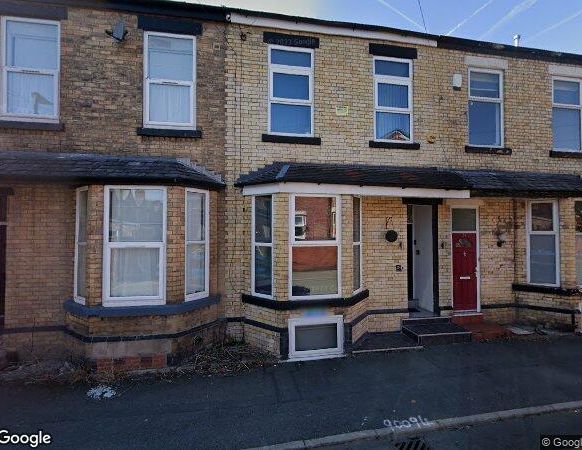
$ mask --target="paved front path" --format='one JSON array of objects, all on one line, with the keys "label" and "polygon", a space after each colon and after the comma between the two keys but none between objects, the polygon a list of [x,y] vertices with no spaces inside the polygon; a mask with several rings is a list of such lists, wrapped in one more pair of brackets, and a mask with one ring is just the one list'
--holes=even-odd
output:
[{"label": "paved front path", "polygon": [[430,420],[582,399],[582,338],[568,337],[549,341],[459,344],[403,353],[361,355],[349,358],[293,364],[285,363],[278,366],[233,377],[192,378],[161,382],[130,382],[114,386],[119,394],[110,400],[91,400],[86,396],[87,386],[0,386],[0,428],[16,432],[33,432],[41,429],[53,435],[54,448],[243,448],[382,427],[384,419],[399,420],[418,415]]}]

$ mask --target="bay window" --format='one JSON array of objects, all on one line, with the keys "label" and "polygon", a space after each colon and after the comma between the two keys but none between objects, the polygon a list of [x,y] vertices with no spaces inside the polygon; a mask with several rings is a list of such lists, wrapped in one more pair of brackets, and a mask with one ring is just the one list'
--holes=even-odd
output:
[{"label": "bay window", "polygon": [[278,46],[269,46],[269,133],[284,135],[313,136],[313,50]]},{"label": "bay window", "polygon": [[186,244],[185,242],[186,253],[185,262],[186,260],[185,276],[186,300],[191,300],[207,296],[209,292],[209,195],[207,191],[200,191],[192,189],[186,189]]},{"label": "bay window", "polygon": [[362,287],[362,212],[361,197],[353,197],[353,292],[359,291]]},{"label": "bay window", "polygon": [[582,91],[580,87],[580,81],[569,80],[565,79],[553,79],[553,146],[555,150],[570,151],[581,151],[581,136],[582,122],[581,118],[582,106]]},{"label": "bay window", "polygon": [[272,271],[273,257],[273,238],[272,234],[273,226],[273,213],[272,196],[268,195],[253,197],[252,236],[252,292],[254,295],[272,298],[273,294],[273,275]]},{"label": "bay window", "polygon": [[558,230],[559,226],[557,201],[533,201],[528,204],[527,224],[528,238],[528,282],[533,284],[550,285],[554,286],[559,285],[559,241]]},{"label": "bay window", "polygon": [[195,57],[196,41],[194,36],[179,35],[153,32],[144,32],[144,122],[145,126],[160,128],[181,129],[195,129]]},{"label": "bay window", "polygon": [[127,186],[116,186],[105,188],[104,235],[104,306],[117,306],[137,304],[143,305],[165,304],[165,258],[166,236],[166,189],[162,188]]},{"label": "bay window", "polygon": [[87,235],[88,189],[87,187],[77,189],[76,196],[76,223],[75,246],[74,288],[74,300],[84,305],[86,297],[86,285]]},{"label": "bay window", "polygon": [[2,34],[4,46],[2,50],[1,72],[2,87],[1,94],[2,100],[1,115],[14,120],[56,120],[58,116],[58,94],[60,59],[60,26],[59,22],[44,20],[2,17]]},{"label": "bay window", "polygon": [[499,71],[480,69],[482,70],[469,70],[469,144],[475,146],[482,146],[499,147],[503,146],[503,73]]},{"label": "bay window", "polygon": [[412,61],[393,58],[375,57],[374,62],[375,106],[375,139],[379,141],[398,142],[407,142],[412,140]]},{"label": "bay window", "polygon": [[[290,235],[291,249],[291,298],[315,298],[338,297],[340,278],[339,253],[340,215],[339,211],[340,199],[336,196],[306,195],[292,195]],[[296,236],[296,229],[297,217],[305,217],[304,235]]]}]

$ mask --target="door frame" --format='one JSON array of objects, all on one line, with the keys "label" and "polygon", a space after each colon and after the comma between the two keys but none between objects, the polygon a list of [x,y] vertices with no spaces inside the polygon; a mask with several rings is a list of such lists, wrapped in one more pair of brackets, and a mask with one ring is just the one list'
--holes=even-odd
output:
[{"label": "door frame", "polygon": [[[433,247],[432,258],[433,282],[432,291],[433,289],[433,316],[441,316],[440,297],[439,248],[439,205],[443,205],[443,199],[439,198],[403,198],[402,201],[404,205],[419,205],[431,206],[431,218],[432,240]],[[413,233],[414,231],[414,213],[413,215]]]},{"label": "door frame", "polygon": [[[451,295],[453,316],[456,313],[460,314],[471,313],[481,313],[481,293],[480,248],[480,210],[479,205],[452,205],[450,208],[450,225],[449,242],[451,245],[450,259],[451,265],[451,272],[450,276],[451,284]],[[452,246],[452,237],[454,233],[475,233],[476,237],[476,267],[477,295],[477,307],[475,311],[470,310],[464,311],[455,311],[454,306],[454,259],[454,254]],[[476,211],[476,229],[473,231],[453,231],[452,221],[453,209],[472,209]]]}]

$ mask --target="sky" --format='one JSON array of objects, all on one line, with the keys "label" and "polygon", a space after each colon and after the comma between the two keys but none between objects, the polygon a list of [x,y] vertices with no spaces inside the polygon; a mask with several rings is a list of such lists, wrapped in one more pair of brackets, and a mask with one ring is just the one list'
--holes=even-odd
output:
[{"label": "sky", "polygon": [[[426,31],[432,34],[447,35],[509,44],[513,44],[513,36],[518,32],[522,37],[521,46],[540,48],[582,54],[582,0],[187,0],[191,3],[200,3],[272,12],[324,19],[374,24],[417,31]],[[424,16],[423,20],[419,2]]]}]

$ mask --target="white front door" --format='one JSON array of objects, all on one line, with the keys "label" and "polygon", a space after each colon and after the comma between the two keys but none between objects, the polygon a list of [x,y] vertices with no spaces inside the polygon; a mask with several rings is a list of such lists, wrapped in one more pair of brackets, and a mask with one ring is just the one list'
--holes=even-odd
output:
[{"label": "white front door", "polygon": [[414,297],[418,302],[420,308],[433,312],[434,308],[433,285],[433,247],[432,224],[432,205],[413,205],[413,255],[414,267],[413,282]]}]

